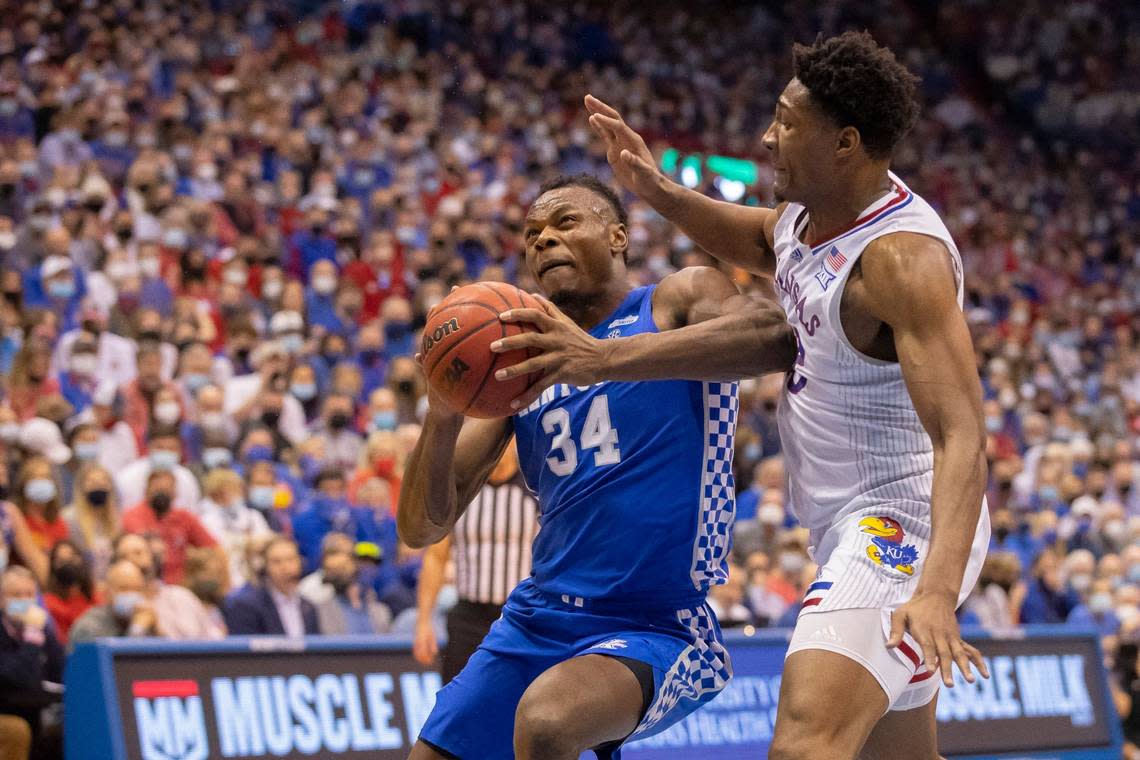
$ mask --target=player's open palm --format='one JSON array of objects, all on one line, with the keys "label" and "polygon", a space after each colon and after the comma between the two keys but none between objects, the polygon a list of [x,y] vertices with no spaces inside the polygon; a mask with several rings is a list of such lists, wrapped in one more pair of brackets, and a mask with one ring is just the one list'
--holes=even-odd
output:
[{"label": "player's open palm", "polygon": [[656,168],[652,154],[641,136],[626,124],[617,110],[591,95],[586,95],[585,102],[591,127],[605,142],[607,149],[607,159],[618,181],[626,188],[646,199],[658,191],[666,179]]},{"label": "player's open palm", "polygon": [[952,667],[955,662],[967,681],[973,684],[975,677],[971,668],[971,662],[985,678],[989,677],[988,670],[980,652],[976,648],[962,640],[955,612],[955,599],[939,594],[919,592],[909,601],[893,612],[891,623],[891,633],[887,645],[892,648],[899,646],[903,639],[904,632],[909,632],[921,648],[927,670],[934,671],[937,667],[945,685],[953,687]]}]

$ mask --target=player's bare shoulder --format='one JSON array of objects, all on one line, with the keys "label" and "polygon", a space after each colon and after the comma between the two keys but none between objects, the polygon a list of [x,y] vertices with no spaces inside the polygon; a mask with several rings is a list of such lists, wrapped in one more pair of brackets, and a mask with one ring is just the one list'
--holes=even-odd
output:
[{"label": "player's bare shoulder", "polygon": [[739,295],[739,290],[728,275],[715,267],[707,266],[696,266],[682,269],[663,278],[653,294],[653,317],[659,330],[670,330],[721,316],[724,312],[724,300]]},{"label": "player's bare shoulder", "polygon": [[897,232],[879,237],[868,244],[860,259],[860,281],[863,305],[878,318],[890,324],[907,312],[931,307],[944,301],[950,304],[956,304],[956,293],[960,277],[956,259],[944,242],[933,236],[915,232]]}]

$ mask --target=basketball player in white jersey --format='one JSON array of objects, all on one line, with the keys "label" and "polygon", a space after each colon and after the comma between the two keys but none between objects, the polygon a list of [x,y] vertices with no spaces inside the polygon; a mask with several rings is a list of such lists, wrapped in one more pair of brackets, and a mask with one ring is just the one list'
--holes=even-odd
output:
[{"label": "basketball player in white jersey", "polygon": [[[715,201],[671,182],[659,172],[643,140],[607,104],[587,95],[591,126],[605,139],[615,176],[719,260],[771,277],[798,340],[796,367],[787,377],[778,417],[793,510],[810,531],[814,557],[822,569],[805,598],[786,661],[775,731],[771,759],[935,758],[937,677],[952,687],[952,663],[972,682],[971,662],[988,678],[980,653],[961,639],[954,612],[976,582],[989,537],[988,511],[982,507],[986,470],[980,384],[962,307],[962,266],[956,246],[935,211],[889,170],[893,150],[917,120],[915,77],[865,33],[848,33],[793,50],[795,76],[780,96],[774,120],[762,138],[774,161],[777,209],[759,209]],[[544,370],[542,385],[518,401],[524,406],[550,382],[595,383],[621,362],[622,341],[593,341],[545,304],[546,315],[519,309],[505,319],[534,322],[547,338],[529,334],[503,341],[505,350],[533,344],[545,352],[503,374]],[[643,358],[653,353],[652,336],[643,336],[636,350]]]}]

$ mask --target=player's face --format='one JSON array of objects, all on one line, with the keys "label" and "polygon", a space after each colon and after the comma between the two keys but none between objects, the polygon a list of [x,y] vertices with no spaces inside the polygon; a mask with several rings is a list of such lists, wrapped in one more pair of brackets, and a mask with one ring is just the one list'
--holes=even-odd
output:
[{"label": "player's face", "polygon": [[566,187],[549,191],[538,198],[529,210],[524,226],[525,253],[527,265],[542,291],[557,304],[560,296],[588,294],[600,291],[614,275],[614,259],[622,255],[626,242],[624,227],[616,222],[606,201],[590,190],[582,187]]},{"label": "player's face", "polygon": [[775,174],[773,188],[777,201],[805,201],[811,189],[834,180],[832,157],[836,146],[837,128],[811,101],[809,90],[794,78],[779,97],[773,121],[763,136],[763,144],[771,151]]}]

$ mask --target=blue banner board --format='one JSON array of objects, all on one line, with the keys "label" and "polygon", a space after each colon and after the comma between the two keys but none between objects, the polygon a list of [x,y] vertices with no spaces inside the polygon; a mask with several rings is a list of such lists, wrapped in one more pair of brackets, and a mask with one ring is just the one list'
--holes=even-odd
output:
[{"label": "blue banner board", "polygon": [[[408,639],[389,637],[316,637],[307,639],[233,638],[218,642],[178,642],[116,639],[80,645],[67,663],[65,708],[66,752],[69,760],[203,760],[210,758],[321,758],[404,760],[431,708],[440,682],[438,674],[414,663]],[[972,631],[969,638],[986,656],[992,678],[972,685],[960,679],[953,689],[943,688],[938,707],[941,753],[954,759],[1117,760],[1122,742],[1095,633],[1066,629],[1032,628],[1003,639]],[[774,726],[788,631],[760,631],[755,635],[727,634],[735,675],[728,688],[716,700],[660,735],[630,744],[623,751],[624,760],[755,760],[766,757]]]}]

